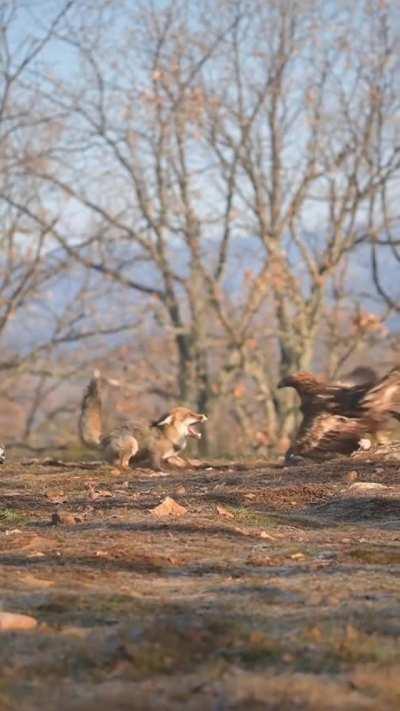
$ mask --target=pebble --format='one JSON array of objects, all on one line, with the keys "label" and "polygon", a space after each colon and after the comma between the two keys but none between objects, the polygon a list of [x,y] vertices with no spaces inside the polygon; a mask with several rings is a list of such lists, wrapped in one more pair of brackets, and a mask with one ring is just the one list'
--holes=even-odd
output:
[{"label": "pebble", "polygon": [[355,470],[350,470],[345,476],[345,480],[348,482],[353,482],[357,480],[358,478],[358,472]]}]

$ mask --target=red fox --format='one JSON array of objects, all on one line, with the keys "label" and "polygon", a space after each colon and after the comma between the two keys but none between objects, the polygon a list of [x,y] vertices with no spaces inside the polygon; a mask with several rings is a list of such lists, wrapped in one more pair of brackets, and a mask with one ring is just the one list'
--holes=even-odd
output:
[{"label": "red fox", "polygon": [[132,459],[134,465],[147,461],[158,470],[163,462],[179,467],[186,466],[190,463],[178,455],[186,446],[188,437],[200,439],[202,435],[194,426],[207,420],[207,415],[196,413],[185,407],[178,406],[172,409],[157,420],[148,424],[143,424],[139,422],[128,422],[106,433],[102,430],[102,406],[98,373],[89,383],[83,397],[79,421],[79,434],[84,445],[102,450],[105,458],[109,463],[124,469],[128,468]]}]

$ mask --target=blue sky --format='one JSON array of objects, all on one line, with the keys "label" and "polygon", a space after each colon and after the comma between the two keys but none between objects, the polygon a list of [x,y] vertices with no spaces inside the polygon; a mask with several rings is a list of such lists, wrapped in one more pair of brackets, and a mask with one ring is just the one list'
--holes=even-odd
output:
[{"label": "blue sky", "polygon": [[[22,52],[31,38],[35,38],[43,33],[63,6],[63,0],[27,0],[22,7],[13,37],[15,44],[20,47]],[[51,66],[51,71],[62,79],[71,79],[79,69],[76,52],[73,48],[60,40],[53,39],[45,49],[38,60],[38,64],[46,63]],[[367,291],[371,284],[369,274],[369,257],[365,250],[358,253],[352,264],[352,277],[355,283],[358,283],[360,288]],[[83,222],[83,214],[78,205],[68,215],[68,221],[77,227]],[[310,208],[308,215],[309,227],[318,230],[320,218],[318,211],[314,208]],[[388,266],[386,273],[390,280],[394,280],[398,265],[386,256]],[[343,6],[342,0],[326,2],[327,14]],[[71,11],[71,16],[76,18],[79,14],[79,1]],[[400,5],[397,13],[392,2],[392,8],[395,17],[400,18]],[[132,7],[135,7],[135,0],[132,0]],[[239,244],[239,250],[243,250],[243,246]],[[357,13],[357,1],[354,5]],[[119,45],[116,40],[116,51]]]}]

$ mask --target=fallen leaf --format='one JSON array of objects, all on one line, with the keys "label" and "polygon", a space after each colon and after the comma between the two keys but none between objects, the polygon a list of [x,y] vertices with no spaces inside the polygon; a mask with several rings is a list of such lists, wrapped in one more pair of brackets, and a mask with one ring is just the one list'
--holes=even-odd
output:
[{"label": "fallen leaf", "polygon": [[374,490],[384,490],[388,488],[387,486],[379,483],[371,482],[356,482],[349,487],[348,491],[356,491],[360,492]]},{"label": "fallen leaf", "polygon": [[178,517],[184,515],[187,511],[187,509],[179,504],[171,497],[167,496],[158,506],[150,510],[152,514],[158,518],[168,517],[166,516]]},{"label": "fallen leaf", "polygon": [[99,498],[108,498],[113,496],[112,492],[108,490],[91,490],[90,493],[90,498],[94,500],[98,499]]},{"label": "fallen leaf", "polygon": [[246,565],[258,567],[262,567],[271,564],[271,557],[267,556],[251,555],[249,555],[245,562]]},{"label": "fallen leaf", "polygon": [[51,520],[51,525],[58,525],[62,524],[67,525],[75,525],[83,522],[83,518],[80,516],[72,513],[64,512],[53,512]]},{"label": "fallen leaf", "polygon": [[261,539],[275,540],[274,537],[267,533],[266,531],[262,530],[259,535]]},{"label": "fallen leaf", "polygon": [[45,557],[45,555],[43,552],[39,551],[36,551],[31,553],[26,557],[30,558],[34,558]]},{"label": "fallen leaf", "polygon": [[[242,535],[247,536],[254,535],[254,532],[249,530],[244,529],[239,527],[233,527],[232,530]],[[230,530],[229,528],[228,530]]]},{"label": "fallen leaf", "polygon": [[64,494],[64,492],[58,492],[60,493],[52,492],[54,493],[48,492],[46,494],[46,498],[47,498],[49,502],[56,504],[61,504],[66,502],[67,498]]},{"label": "fallen leaf", "polygon": [[32,629],[37,626],[38,622],[35,618],[25,615],[21,614],[17,614],[6,612],[0,612],[0,631],[15,630],[27,630]]}]

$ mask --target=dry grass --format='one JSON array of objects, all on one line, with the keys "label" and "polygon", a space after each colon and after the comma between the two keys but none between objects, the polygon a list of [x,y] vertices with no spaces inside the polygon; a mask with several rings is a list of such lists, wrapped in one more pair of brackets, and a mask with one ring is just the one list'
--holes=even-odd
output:
[{"label": "dry grass", "polygon": [[[400,681],[399,621],[400,523],[400,477],[397,466],[385,462],[379,480],[390,488],[355,496],[344,482],[349,463],[336,463],[330,467],[315,465],[299,468],[259,467],[253,470],[210,470],[172,473],[165,477],[144,469],[118,478],[105,469],[15,464],[3,467],[0,488],[0,573],[3,609],[33,615],[40,623],[34,631],[2,633],[0,649],[0,710],[87,711],[108,705],[114,709],[142,709],[322,709],[398,709]],[[187,514],[177,519],[157,520],[150,512],[167,494],[187,508]],[[74,523],[56,526],[49,525],[54,510],[71,512]],[[358,463],[359,481],[373,481],[376,463]]]}]

